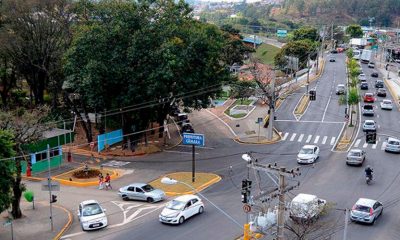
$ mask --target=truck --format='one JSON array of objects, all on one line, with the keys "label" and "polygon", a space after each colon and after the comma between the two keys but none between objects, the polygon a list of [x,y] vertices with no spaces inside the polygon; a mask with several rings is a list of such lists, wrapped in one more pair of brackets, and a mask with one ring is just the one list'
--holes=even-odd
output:
[{"label": "truck", "polygon": [[364,63],[369,63],[371,59],[372,55],[372,51],[370,50],[366,50],[366,49],[362,51],[361,58],[361,62]]}]

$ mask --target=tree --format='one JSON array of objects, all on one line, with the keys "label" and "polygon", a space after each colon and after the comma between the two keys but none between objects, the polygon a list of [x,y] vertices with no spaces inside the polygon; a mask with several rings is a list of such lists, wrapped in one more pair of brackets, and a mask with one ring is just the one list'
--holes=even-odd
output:
[{"label": "tree", "polygon": [[[44,125],[44,120],[50,110],[46,107],[41,107],[33,110],[28,110],[21,108],[6,112],[0,112],[0,131],[8,131],[13,134],[13,138],[15,145],[15,149],[18,154],[25,156],[26,154],[24,149],[24,145],[34,142],[42,138],[42,132],[53,126],[48,124]],[[12,199],[12,214],[14,219],[20,218],[22,215],[20,207],[20,200],[25,187],[21,182],[21,170],[22,172],[21,164],[22,158],[16,158],[14,163],[15,165],[15,173],[12,179],[13,198]]]},{"label": "tree", "polygon": [[9,208],[12,202],[13,196],[11,189],[13,185],[13,181],[12,161],[4,160],[3,159],[9,158],[15,155],[13,148],[14,147],[13,136],[10,132],[6,131],[0,130],[0,177],[1,175],[0,182],[0,212],[2,212]]},{"label": "tree", "polygon": [[224,36],[227,42],[223,50],[223,59],[228,65],[232,65],[235,63],[239,64],[243,64],[244,57],[248,55],[248,53],[252,52],[256,51],[255,50],[247,45],[246,46],[242,40],[242,36],[239,34],[239,30],[233,28],[233,27],[229,25],[225,25],[221,27],[221,30],[224,31]]},{"label": "tree", "polygon": [[277,55],[276,55],[274,59],[275,65],[282,69],[286,68],[288,62],[286,56],[296,57],[299,58],[299,67],[302,68],[306,67],[307,65],[308,56],[310,55],[310,58],[313,59],[316,57],[317,43],[313,42],[309,40],[297,40],[295,41],[291,41],[281,48]]},{"label": "tree", "polygon": [[233,98],[234,97],[239,99],[242,101],[244,100],[242,99],[248,98],[254,94],[256,85],[254,81],[240,80],[231,85],[232,87]]},{"label": "tree", "polygon": [[295,41],[300,40],[304,40],[317,41],[319,36],[318,35],[317,29],[312,27],[303,27],[299,29],[298,29],[293,32],[293,40]]},{"label": "tree", "polygon": [[57,107],[58,96],[63,82],[61,63],[62,56],[66,48],[70,42],[70,25],[73,18],[68,10],[69,0],[32,0],[28,1],[20,0],[5,0],[2,6],[2,17],[4,21],[2,36],[4,53],[20,75],[24,77],[30,86],[31,94],[31,98],[38,104],[44,104],[44,93],[46,89],[52,96],[53,108]]},{"label": "tree", "polygon": [[194,20],[191,16],[189,6],[182,1],[175,4],[173,0],[163,1],[159,0],[150,2],[146,1],[106,1],[93,4],[93,9],[87,9],[88,21],[81,23],[77,26],[72,44],[65,56],[64,72],[71,87],[71,92],[78,95],[80,100],[85,103],[86,109],[80,110],[101,112],[105,109],[113,109],[133,105],[140,106],[136,110],[124,113],[124,133],[131,133],[134,127],[137,131],[146,129],[150,122],[156,121],[162,126],[165,118],[170,111],[172,102],[182,102],[187,107],[197,109],[209,105],[209,97],[215,95],[220,89],[221,83],[231,79],[227,66],[227,60],[223,53],[228,41],[222,31],[215,26]]},{"label": "tree", "polygon": [[359,38],[363,36],[363,32],[360,25],[354,24],[347,26],[346,33],[351,36],[349,37],[355,38]]}]

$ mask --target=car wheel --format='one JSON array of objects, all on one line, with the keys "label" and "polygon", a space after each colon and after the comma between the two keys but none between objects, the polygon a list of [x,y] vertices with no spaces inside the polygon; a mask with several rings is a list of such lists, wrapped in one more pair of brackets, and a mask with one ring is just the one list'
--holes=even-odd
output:
[{"label": "car wheel", "polygon": [[148,203],[153,203],[154,201],[154,199],[150,197],[148,197],[147,200]]},{"label": "car wheel", "polygon": [[184,221],[185,220],[183,216],[179,218],[179,224],[182,224]]},{"label": "car wheel", "polygon": [[202,205],[199,209],[198,213],[201,214],[204,212],[204,207]]},{"label": "car wheel", "polygon": [[129,197],[127,196],[122,196],[122,199],[125,201],[129,200]]},{"label": "car wheel", "polygon": [[374,225],[376,220],[376,219],[375,217],[371,223],[371,225]]}]

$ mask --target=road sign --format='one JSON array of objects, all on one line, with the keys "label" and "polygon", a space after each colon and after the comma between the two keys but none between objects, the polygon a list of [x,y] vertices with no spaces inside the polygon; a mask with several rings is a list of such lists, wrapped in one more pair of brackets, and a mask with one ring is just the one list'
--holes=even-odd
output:
[{"label": "road sign", "polygon": [[[59,182],[55,181],[51,181],[51,191],[60,191],[60,186]],[[48,180],[43,180],[41,183],[42,187],[42,191],[49,191],[50,189],[49,190],[49,185]]]},{"label": "road sign", "polygon": [[197,134],[187,133],[183,133],[183,144],[186,145],[204,146],[205,144],[205,138],[203,134]]},{"label": "road sign", "polygon": [[259,118],[261,117],[257,118],[257,122],[255,123],[260,124],[263,122],[263,118]]},{"label": "road sign", "polygon": [[287,35],[287,30],[279,29],[277,31],[277,36],[280,37],[286,37]]},{"label": "road sign", "polygon": [[246,214],[247,213],[251,211],[251,206],[248,204],[244,204],[243,206],[243,210]]}]

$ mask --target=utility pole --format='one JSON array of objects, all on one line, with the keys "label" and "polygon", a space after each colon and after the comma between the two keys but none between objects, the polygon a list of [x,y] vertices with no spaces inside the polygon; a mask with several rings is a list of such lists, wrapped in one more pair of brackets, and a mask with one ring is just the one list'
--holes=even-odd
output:
[{"label": "utility pole", "polygon": [[48,171],[48,183],[49,193],[50,211],[50,217],[51,229],[52,233],[54,229],[53,222],[52,205],[52,191],[51,178],[51,174],[50,157],[50,148],[48,144],[47,146],[47,153]]},{"label": "utility pole", "polygon": [[332,22],[331,27],[331,46],[332,46],[331,48],[333,51],[334,47],[334,32],[333,31],[334,27]]},{"label": "utility pole", "polygon": [[349,216],[349,211],[346,207],[345,212],[345,218],[344,233],[343,240],[347,240],[347,235],[348,221],[349,217],[348,214]]},{"label": "utility pole", "polygon": [[278,194],[267,193],[259,195],[254,197],[254,199],[260,199],[264,198],[267,194],[273,197],[278,196],[279,201],[278,206],[277,229],[277,240],[284,240],[284,234],[285,212],[285,193],[293,189],[294,187],[287,188],[286,185],[285,177],[293,177],[299,174],[299,168],[288,170],[287,171],[285,167],[277,166],[277,163],[272,164],[264,165],[258,163],[257,159],[253,159],[249,153],[241,157],[247,161],[247,167],[262,171],[268,174],[271,173],[279,175],[279,183]]},{"label": "utility pole", "polygon": [[309,64],[310,60],[310,53],[308,53],[307,64],[307,79],[306,90],[306,94],[309,94],[309,78],[310,68]]},{"label": "utility pole", "polygon": [[267,138],[268,140],[272,140],[273,138],[273,132],[275,113],[274,115],[275,109],[275,80],[276,82],[275,68],[273,71],[273,77],[271,83],[271,91],[270,96],[271,96],[270,100],[269,109],[270,114],[269,115],[269,125],[267,131]]}]

